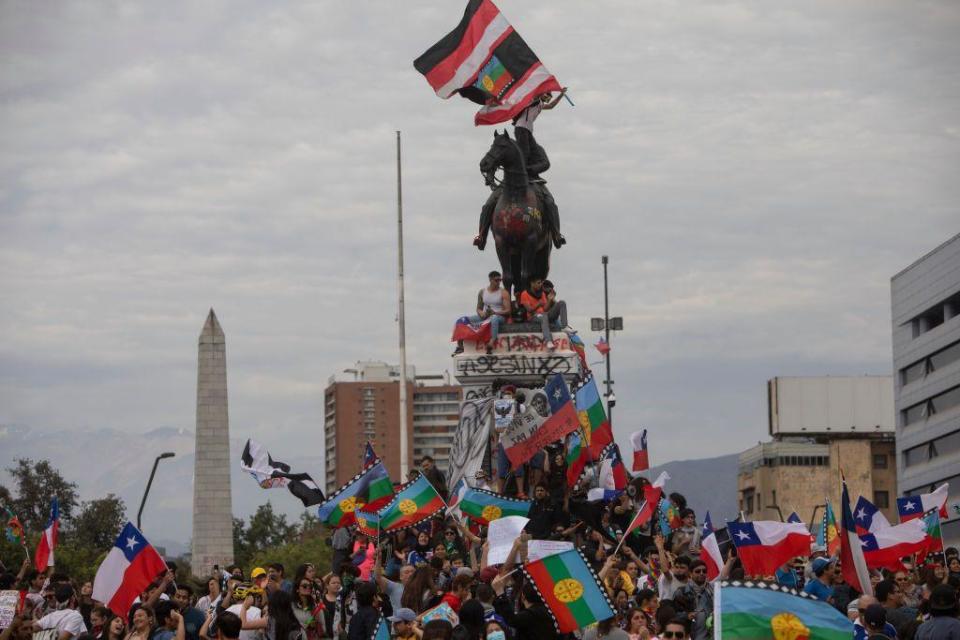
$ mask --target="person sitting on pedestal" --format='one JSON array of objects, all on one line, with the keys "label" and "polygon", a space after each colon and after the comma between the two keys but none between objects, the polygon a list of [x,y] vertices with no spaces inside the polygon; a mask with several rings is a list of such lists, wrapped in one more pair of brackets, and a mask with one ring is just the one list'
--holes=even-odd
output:
[{"label": "person sitting on pedestal", "polygon": [[[486,346],[486,353],[490,354],[498,337],[501,325],[505,324],[511,313],[511,304],[509,292],[501,286],[502,274],[495,270],[488,273],[489,285],[478,292],[477,301],[477,314],[468,318],[470,324],[479,324],[489,319],[491,324],[491,337]],[[459,340],[455,354],[462,353],[463,349],[463,342]]]},{"label": "person sitting on pedestal", "polygon": [[535,276],[530,282],[529,289],[522,292],[520,298],[521,305],[526,309],[528,321],[538,321],[541,325],[542,337],[548,351],[554,351],[556,347],[551,332],[551,324],[555,325],[558,330],[567,327],[567,314],[565,302],[561,300],[556,300],[556,294],[553,284],[549,281]]}]

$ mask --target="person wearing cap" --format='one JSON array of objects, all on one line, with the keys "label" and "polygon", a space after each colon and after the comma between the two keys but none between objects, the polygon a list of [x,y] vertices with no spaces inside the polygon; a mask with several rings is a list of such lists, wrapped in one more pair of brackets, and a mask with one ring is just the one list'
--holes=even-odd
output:
[{"label": "person wearing cap", "polygon": [[68,584],[62,584],[57,587],[54,593],[56,606],[56,610],[46,615],[34,622],[34,630],[39,631],[51,629],[56,629],[58,634],[58,640],[68,640],[88,631],[82,615],[77,609],[78,599],[72,586]]},{"label": "person wearing cap", "polygon": [[260,567],[255,567],[251,572],[250,577],[251,581],[262,589],[268,578],[267,572],[264,568]]},{"label": "person wearing cap", "polygon": [[[879,605],[878,601],[874,596],[862,595],[857,600],[851,601],[851,606],[855,607],[853,620],[854,622],[854,640],[867,640],[869,634],[864,622],[864,617],[867,609],[872,605]],[[897,638],[897,632],[895,627],[887,621],[882,631],[886,636],[892,639]],[[850,613],[848,609],[848,618]]]},{"label": "person wearing cap", "polygon": [[834,560],[826,558],[815,558],[811,565],[814,577],[804,585],[803,591],[819,600],[832,603],[833,597],[833,589],[832,585],[834,573]]},{"label": "person wearing cap", "polygon": [[422,632],[415,623],[417,615],[412,609],[406,608],[399,608],[395,610],[394,615],[387,618],[393,625],[393,637],[399,640],[416,640],[422,637]]},{"label": "person wearing cap", "polygon": [[878,603],[868,605],[861,616],[861,618],[868,640],[892,640],[896,635],[891,636],[886,634],[885,631],[888,625],[886,619],[886,609]]},{"label": "person wearing cap", "polygon": [[916,640],[960,640],[960,621],[957,617],[959,608],[958,604],[957,591],[949,585],[943,584],[933,588],[929,600],[930,618],[920,625],[915,636]]}]

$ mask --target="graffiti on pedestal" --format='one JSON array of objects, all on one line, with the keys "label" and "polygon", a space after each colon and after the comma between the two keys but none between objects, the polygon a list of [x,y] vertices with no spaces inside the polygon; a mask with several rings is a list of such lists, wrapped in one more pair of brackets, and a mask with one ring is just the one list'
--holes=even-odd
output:
[{"label": "graffiti on pedestal", "polygon": [[553,354],[547,353],[542,354],[523,354],[515,353],[482,355],[474,357],[465,357],[458,359],[456,363],[457,375],[466,377],[477,376],[507,376],[526,375],[547,377],[556,374],[577,374],[577,361],[574,355]]}]

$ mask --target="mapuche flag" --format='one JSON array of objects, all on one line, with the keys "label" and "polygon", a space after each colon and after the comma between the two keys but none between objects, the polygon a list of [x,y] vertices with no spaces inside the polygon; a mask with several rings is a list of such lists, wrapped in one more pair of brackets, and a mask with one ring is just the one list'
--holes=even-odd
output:
[{"label": "mapuche flag", "polygon": [[374,511],[367,511],[363,509],[357,509],[355,515],[357,524],[358,532],[373,538],[379,538],[379,527],[380,517],[378,513]]},{"label": "mapuche flag", "polygon": [[417,479],[403,486],[386,506],[379,510],[378,514],[380,518],[379,523],[380,531],[386,533],[400,530],[417,525],[443,510],[446,506],[443,500],[435,489],[425,476],[420,475]]},{"label": "mapuche flag", "polygon": [[613,441],[612,431],[593,376],[589,376],[585,381],[576,391],[574,399],[579,419],[592,459],[599,459],[605,447]]},{"label": "mapuche flag", "polygon": [[556,629],[560,634],[569,633],[614,616],[614,611],[603,586],[580,552],[574,549],[549,556],[523,565],[523,571],[534,585],[554,619]]},{"label": "mapuche flag", "polygon": [[481,489],[468,488],[458,503],[460,512],[466,515],[476,522],[482,525],[487,525],[492,521],[508,516],[527,516],[533,502],[511,498],[489,491]]},{"label": "mapuche flag", "polygon": [[470,0],[458,26],[414,61],[414,67],[423,74],[438,96],[446,100],[456,93],[483,106],[475,117],[475,125],[494,124],[510,120],[518,115],[537,97],[546,92],[562,90],[556,78],[545,68],[535,54],[490,0]]},{"label": "mapuche flag", "polygon": [[356,522],[355,511],[361,508],[371,511],[378,509],[388,503],[394,494],[393,486],[382,462],[378,460],[376,463],[366,468],[337,491],[318,508],[318,517],[327,525],[335,527],[349,526]]},{"label": "mapuche flag", "polygon": [[568,436],[566,447],[566,456],[565,458],[567,466],[566,474],[568,487],[574,488],[581,478],[587,464],[590,460],[589,448],[585,446],[579,432],[575,431]]}]

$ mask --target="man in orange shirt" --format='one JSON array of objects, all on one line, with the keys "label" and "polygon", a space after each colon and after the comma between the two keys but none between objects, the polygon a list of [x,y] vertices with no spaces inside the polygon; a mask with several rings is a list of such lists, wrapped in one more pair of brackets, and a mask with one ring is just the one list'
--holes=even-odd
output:
[{"label": "man in orange shirt", "polygon": [[567,315],[565,302],[556,300],[556,293],[553,285],[550,281],[539,278],[535,278],[530,282],[529,289],[522,292],[520,298],[520,303],[526,310],[529,321],[539,321],[541,325],[542,335],[547,350],[554,351],[556,347],[553,340],[550,325],[554,322],[560,330],[567,326]]}]

